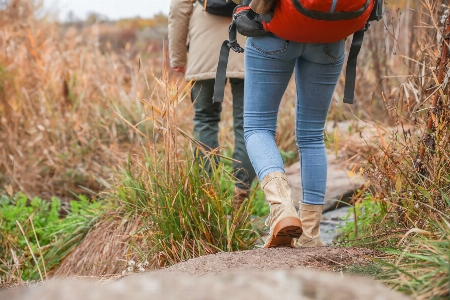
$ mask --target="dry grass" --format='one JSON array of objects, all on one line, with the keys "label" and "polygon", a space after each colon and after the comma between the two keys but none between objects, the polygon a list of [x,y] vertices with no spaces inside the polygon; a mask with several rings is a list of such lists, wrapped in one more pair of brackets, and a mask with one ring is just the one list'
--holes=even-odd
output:
[{"label": "dry grass", "polygon": [[[430,24],[418,41],[419,48],[418,57],[414,58],[416,75],[411,75],[409,79],[402,84],[399,98],[385,99],[385,103],[391,118],[399,127],[398,132],[393,132],[390,142],[380,138],[379,147],[382,153],[371,156],[369,161],[371,168],[367,170],[367,175],[376,190],[376,198],[388,200],[403,207],[393,206],[393,213],[399,217],[398,222],[402,223],[406,228],[410,226],[428,230],[432,224],[429,219],[439,217],[443,212],[445,216],[449,206],[446,200],[448,196],[448,172],[450,164],[448,153],[449,136],[448,132],[450,117],[448,102],[449,87],[446,80],[438,81],[440,71],[444,74],[448,73],[449,64],[448,58],[440,59],[442,49],[448,46],[441,39],[444,27],[438,20],[440,9],[440,1],[432,1],[426,0],[423,5],[428,9],[428,13],[423,16],[423,24]],[[410,99],[406,104],[410,111],[410,118],[415,120],[415,128],[408,128],[404,126],[405,121],[399,111],[400,104],[399,99]],[[437,100],[436,107],[432,107],[433,98]],[[436,36],[436,31],[442,32]]]},{"label": "dry grass", "polygon": [[[378,150],[370,152],[365,174],[371,183],[371,198],[377,202],[369,202],[358,219],[365,223],[363,236],[352,242],[378,248],[392,247],[399,250],[394,252],[395,256],[383,271],[381,278],[395,288],[412,295],[415,299],[447,299],[450,294],[449,283],[449,254],[450,172],[450,101],[450,86],[448,80],[450,69],[450,62],[448,54],[450,50],[450,21],[448,17],[450,10],[447,1],[433,0],[421,0],[420,31],[416,38],[417,50],[408,57],[410,74],[392,94],[381,94],[389,120],[398,127],[386,138],[379,134]],[[413,127],[406,125],[414,120]],[[379,207],[374,212],[373,207]]]},{"label": "dry grass", "polygon": [[[111,187],[111,179],[118,165],[127,160],[125,153],[135,154],[143,152],[142,138],[129,123],[135,124],[142,120],[145,113],[141,99],[154,95],[164,94],[166,90],[152,74],[161,74],[166,62],[161,43],[155,42],[146,49],[152,53],[139,53],[149,58],[141,62],[133,49],[124,48],[119,52],[109,51],[100,47],[100,29],[97,24],[78,31],[74,26],[62,31],[59,25],[45,18],[37,19],[35,13],[39,7],[35,0],[12,0],[7,4],[7,8],[0,12],[0,190],[6,189],[11,195],[20,190],[31,196],[37,195],[46,200],[56,195],[63,199],[72,199],[74,194],[87,194],[91,197],[97,197],[98,192]],[[105,272],[96,262],[105,263],[107,270],[117,271],[121,263],[110,259],[117,250],[121,256],[120,247],[128,249],[126,234],[134,228],[126,222],[114,232],[93,231],[89,235],[106,234],[108,241],[125,240],[120,244],[107,244],[96,236],[100,252],[89,252],[97,249],[91,244],[84,244],[76,253],[82,252],[82,257],[93,257],[91,261],[76,262],[87,265],[81,272]],[[115,219],[104,218],[98,226],[109,229],[117,224]],[[6,262],[14,273],[18,260],[13,252],[10,260]],[[153,124],[145,122],[137,127],[144,132],[151,132]],[[188,117],[181,124],[189,123]],[[20,278],[10,280],[20,282]],[[148,75],[149,81],[143,80]],[[70,258],[66,263],[70,265]]]},{"label": "dry grass", "polygon": [[108,277],[118,275],[127,268],[127,262],[131,259],[132,245],[137,241],[132,237],[142,226],[142,220],[138,215],[128,219],[120,217],[115,213],[110,213],[95,225],[80,244],[61,264],[52,275],[57,276],[99,276]]},{"label": "dry grass", "polygon": [[[37,8],[35,2],[30,0],[12,0],[5,10],[0,11],[0,186],[11,186],[15,191],[19,190],[31,195],[38,195],[44,198],[55,196],[70,198],[73,193],[95,193],[109,186],[108,182],[115,166],[124,158],[123,153],[133,149],[139,142],[136,132],[114,113],[117,112],[134,124],[141,119],[143,111],[140,100],[149,90],[143,80],[138,80],[140,70],[138,56],[130,57],[127,50],[120,54],[113,52],[102,52],[99,48],[99,33],[96,25],[90,27],[81,33],[75,28],[69,28],[61,35],[59,25],[44,19],[36,19],[35,14]],[[146,66],[153,66],[151,72],[159,72],[163,66],[162,53],[159,59],[146,62]]]}]

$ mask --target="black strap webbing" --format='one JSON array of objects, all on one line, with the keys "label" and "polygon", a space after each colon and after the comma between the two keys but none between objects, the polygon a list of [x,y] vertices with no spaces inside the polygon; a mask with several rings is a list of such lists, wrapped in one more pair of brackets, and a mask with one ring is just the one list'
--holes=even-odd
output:
[{"label": "black strap webbing", "polygon": [[213,102],[223,102],[225,86],[226,84],[226,72],[228,61],[230,49],[228,45],[228,40],[223,42],[220,50],[220,54],[219,58],[214,87]]},{"label": "black strap webbing", "polygon": [[220,53],[216,75],[214,89],[213,102],[223,102],[225,86],[226,84],[226,72],[227,68],[230,49],[238,53],[244,52],[244,49],[238,44],[237,39],[237,33],[236,26],[233,20],[229,28],[229,40],[225,40],[222,44],[220,51]]},{"label": "black strap webbing", "polygon": [[353,38],[348,57],[346,71],[346,75],[344,93],[344,97],[343,102],[345,103],[352,104],[354,99],[354,95],[356,78],[356,73],[357,57],[360,51],[363,42],[364,34],[367,29],[365,28],[354,33]]}]

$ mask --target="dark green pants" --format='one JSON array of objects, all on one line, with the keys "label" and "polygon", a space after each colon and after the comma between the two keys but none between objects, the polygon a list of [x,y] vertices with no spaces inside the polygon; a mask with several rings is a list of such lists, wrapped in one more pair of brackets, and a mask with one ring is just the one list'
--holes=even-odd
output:
[{"label": "dark green pants", "polygon": [[[218,137],[220,116],[222,109],[222,103],[212,103],[214,87],[214,79],[208,80],[197,81],[192,89],[192,99],[194,101],[194,109],[195,113],[194,120],[194,137],[208,148],[207,150],[215,149],[219,147]],[[256,175],[248,156],[245,145],[243,130],[243,108],[244,86],[244,79],[231,78],[230,81],[233,99],[233,116],[234,128],[235,146],[232,157],[239,162],[233,162],[233,168],[236,179],[236,186],[243,189],[249,188]]]}]

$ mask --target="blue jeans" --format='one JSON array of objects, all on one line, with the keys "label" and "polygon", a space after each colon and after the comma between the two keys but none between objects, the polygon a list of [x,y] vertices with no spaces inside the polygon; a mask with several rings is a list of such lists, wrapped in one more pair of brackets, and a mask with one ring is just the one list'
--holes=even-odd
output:
[{"label": "blue jeans", "polygon": [[260,181],[268,174],[274,172],[284,172],[284,165],[275,140],[278,112],[281,100],[294,71],[297,89],[296,110],[296,141],[300,155],[303,203],[318,205],[323,204],[326,187],[327,171],[327,160],[324,139],[324,128],[333,92],[341,72],[345,56],[344,49],[344,41],[327,44],[306,44],[287,41],[275,36],[265,36],[248,38],[245,53],[246,78],[244,92],[244,136],[248,153],[252,164]]}]

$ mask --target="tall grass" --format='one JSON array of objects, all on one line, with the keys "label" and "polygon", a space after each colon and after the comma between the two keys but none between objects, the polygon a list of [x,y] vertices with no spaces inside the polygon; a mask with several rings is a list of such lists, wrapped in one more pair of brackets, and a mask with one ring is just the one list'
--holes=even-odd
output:
[{"label": "tall grass", "polygon": [[[227,188],[234,179],[231,172],[227,172],[223,165],[214,165],[215,157],[218,153],[204,151],[201,145],[178,127],[179,121],[186,114],[186,109],[180,109],[182,102],[188,98],[191,83],[187,84],[182,91],[177,91],[176,86],[164,77],[159,84],[164,86],[165,93],[158,97],[145,101],[147,116],[146,121],[152,123],[155,130],[149,140],[154,142],[157,135],[162,139],[161,144],[152,143],[147,146],[148,150],[144,156],[133,159],[123,171],[123,176],[114,193],[126,212],[142,216],[144,225],[143,229],[147,229],[145,239],[148,246],[148,255],[152,264],[160,267],[198,256],[224,251],[248,249],[254,245],[257,235],[250,222],[251,201],[246,202],[239,211],[231,211],[232,189]],[[211,170],[205,167],[205,163],[212,166]]]},{"label": "tall grass", "polygon": [[251,201],[247,201],[243,207],[237,212],[231,212],[231,200],[232,194],[230,189],[223,189],[222,183],[234,181],[230,173],[219,167],[209,175],[195,159],[178,161],[168,177],[164,170],[162,161],[155,161],[148,155],[145,162],[134,171],[130,168],[126,169],[122,183],[118,188],[117,194],[127,214],[139,214],[142,218],[142,227],[137,234],[142,235],[148,248],[138,250],[140,257],[144,256],[153,265],[159,267],[170,265],[191,258],[224,251],[233,251],[253,248],[258,235],[250,223]]},{"label": "tall grass", "polygon": [[[139,253],[149,258],[160,257],[155,265],[162,265],[207,253],[245,249],[252,245],[256,237],[249,220],[251,200],[238,212],[231,212],[230,204],[232,176],[219,165],[212,174],[206,174],[195,159],[191,144],[195,142],[189,137],[191,114],[190,84],[184,85],[174,81],[168,72],[163,49],[157,45],[149,48],[152,53],[137,53],[125,47],[116,53],[101,45],[101,25],[97,24],[80,29],[73,27],[61,29],[58,24],[45,17],[38,19],[36,12],[40,7],[36,0],[11,0],[0,13],[0,156],[0,187],[12,192],[20,190],[26,194],[49,199],[55,195],[67,200],[75,193],[94,194],[106,190],[105,196],[110,199],[109,213],[103,214],[89,232],[84,242],[67,256],[55,274],[68,274],[111,275],[120,271],[120,261]],[[231,108],[221,124],[226,130],[231,124]],[[132,158],[127,163],[125,152]],[[228,135],[221,132],[221,141]],[[133,185],[140,186],[141,190],[136,190]],[[170,240],[161,238],[171,236]]]},{"label": "tall grass", "polygon": [[[206,152],[199,143],[180,127],[181,121],[191,109],[192,103],[189,97],[192,83],[187,83],[179,89],[180,85],[175,81],[169,80],[165,72],[162,78],[155,79],[158,83],[147,100],[142,100],[145,112],[144,119],[140,122],[148,122],[150,130],[146,132],[139,131],[139,124],[133,124],[120,115],[142,138],[142,154],[129,155],[127,163],[120,167],[120,172],[116,174],[114,184],[104,195],[111,204],[118,221],[107,216],[86,236],[87,243],[83,243],[63,264],[56,274],[61,275],[85,275],[116,274],[126,269],[126,263],[91,267],[92,258],[113,248],[112,256],[118,259],[149,261],[148,268],[158,268],[191,258],[223,251],[233,251],[252,248],[259,237],[250,218],[252,207],[252,197],[237,211],[232,211],[231,202],[234,180],[232,171],[225,168],[223,164],[214,165],[214,156],[222,156],[217,152]],[[112,223],[133,224],[122,228],[121,235],[127,238],[119,246],[115,240],[107,241],[98,238],[107,226]],[[213,167],[210,172],[204,167],[205,161]],[[109,261],[115,260],[111,256]]]}]

